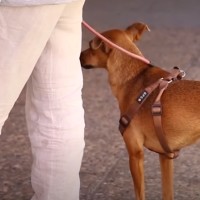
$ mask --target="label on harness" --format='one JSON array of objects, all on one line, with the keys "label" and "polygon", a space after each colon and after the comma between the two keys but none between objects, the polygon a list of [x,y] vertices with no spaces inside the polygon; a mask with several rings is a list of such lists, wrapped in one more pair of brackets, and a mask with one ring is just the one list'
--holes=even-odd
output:
[{"label": "label on harness", "polygon": [[137,102],[140,104],[145,100],[148,95],[148,92],[144,90],[139,96],[137,99]]}]

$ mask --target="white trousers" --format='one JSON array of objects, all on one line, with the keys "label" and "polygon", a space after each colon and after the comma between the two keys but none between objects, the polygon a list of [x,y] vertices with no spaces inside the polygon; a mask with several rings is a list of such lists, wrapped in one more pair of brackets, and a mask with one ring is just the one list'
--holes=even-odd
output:
[{"label": "white trousers", "polygon": [[0,6],[0,128],[2,127],[9,113],[25,84],[27,83],[26,112],[27,124],[30,138],[33,157],[33,161],[31,177],[32,186],[35,193],[31,200],[78,200],[80,187],[79,172],[83,155],[84,143],[84,114],[81,95],[82,85],[82,73],[79,61],[79,57],[81,49],[81,32],[82,8],[85,0],[79,0],[74,2],[65,4],[27,7],[6,7]]}]

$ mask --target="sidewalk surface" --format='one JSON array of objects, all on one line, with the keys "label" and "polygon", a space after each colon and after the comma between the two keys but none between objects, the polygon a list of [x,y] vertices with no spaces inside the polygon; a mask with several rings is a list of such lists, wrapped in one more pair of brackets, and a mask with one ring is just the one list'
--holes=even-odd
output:
[{"label": "sidewalk surface", "polygon": [[[116,28],[125,28],[135,22],[139,21],[147,23],[152,32],[144,34],[141,40],[137,43],[143,54],[155,64],[164,68],[169,69],[176,65],[185,70],[187,74],[187,78],[200,80],[200,4],[200,0],[170,0],[166,1],[152,0],[111,0],[107,1],[97,0],[86,0],[84,11],[84,20],[100,31]],[[81,180],[81,200],[131,200],[135,199],[133,190],[133,186],[128,164],[128,157],[123,140],[118,130],[118,126],[119,112],[116,100],[112,95],[107,80],[107,73],[103,70],[98,69],[94,70],[83,70],[84,80],[83,96],[85,112],[86,126],[85,133],[86,147],[80,174]],[[24,114],[24,97],[25,92],[23,91],[12,111],[3,131],[0,141],[0,200],[29,200],[32,194],[30,183],[30,173],[31,161],[30,146],[27,135]],[[200,143],[198,143],[182,150],[180,155],[175,161],[175,200],[200,200]],[[161,187],[158,155],[145,149],[145,168],[146,200],[161,200]],[[89,41],[94,36],[90,32],[83,27],[83,49],[87,47]]]}]

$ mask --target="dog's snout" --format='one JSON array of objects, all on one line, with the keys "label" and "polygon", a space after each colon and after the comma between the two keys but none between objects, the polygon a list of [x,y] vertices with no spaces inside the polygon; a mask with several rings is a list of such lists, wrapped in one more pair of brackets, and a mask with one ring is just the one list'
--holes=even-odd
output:
[{"label": "dog's snout", "polygon": [[80,58],[81,67],[85,69],[91,69],[94,67],[92,65],[88,64],[87,63],[85,57],[86,57],[83,51],[82,53],[81,51]]},{"label": "dog's snout", "polygon": [[96,50],[89,48],[81,52],[80,57],[81,66],[86,69],[97,68],[105,68],[107,67],[107,63],[108,55],[107,56],[104,52],[103,53],[101,49]]},{"label": "dog's snout", "polygon": [[85,63],[84,58],[84,56],[82,52],[81,51],[80,57],[80,61],[82,68],[84,64]]}]

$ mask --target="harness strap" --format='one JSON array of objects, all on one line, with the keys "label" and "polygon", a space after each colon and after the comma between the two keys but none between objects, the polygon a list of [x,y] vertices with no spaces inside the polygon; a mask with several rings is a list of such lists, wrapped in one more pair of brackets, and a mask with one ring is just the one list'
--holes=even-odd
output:
[{"label": "harness strap", "polygon": [[161,81],[161,79],[159,79],[159,80],[149,86],[144,89],[130,107],[128,111],[120,117],[119,124],[119,129],[122,135],[130,123],[132,119],[136,114],[145,101],[153,91],[157,88]]},{"label": "harness strap", "polygon": [[119,129],[122,135],[128,126],[143,104],[149,96],[155,89],[159,87],[159,93],[153,105],[152,106],[152,111],[155,129],[156,130],[156,134],[161,145],[167,157],[172,159],[178,156],[178,151],[172,152],[169,146],[164,133],[161,120],[162,108],[160,100],[163,93],[170,83],[173,81],[183,79],[181,78],[185,76],[185,72],[184,72],[177,67],[174,67],[169,75],[164,79],[162,78],[157,81],[144,89],[130,107],[127,112],[120,117],[119,124]]},{"label": "harness strap", "polygon": [[162,81],[159,86],[160,91],[153,105],[152,106],[152,112],[154,124],[156,134],[161,146],[165,152],[165,154],[168,158],[172,159],[176,158],[179,154],[179,151],[172,151],[169,146],[164,132],[163,130],[162,121],[162,107],[161,102],[160,100],[163,93],[167,88],[169,84],[170,83],[166,80],[162,80]]}]

